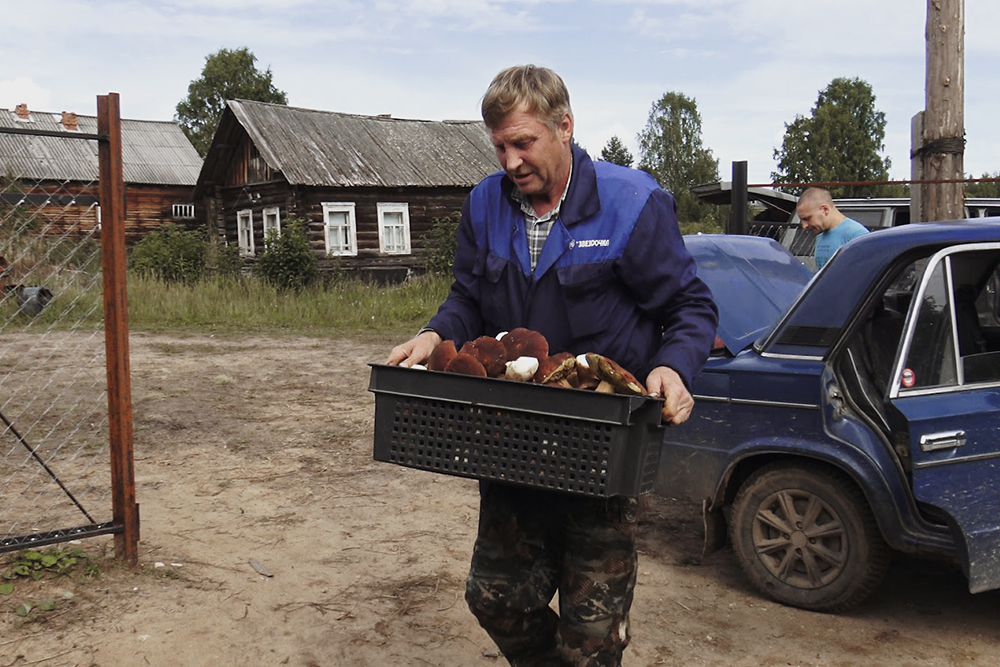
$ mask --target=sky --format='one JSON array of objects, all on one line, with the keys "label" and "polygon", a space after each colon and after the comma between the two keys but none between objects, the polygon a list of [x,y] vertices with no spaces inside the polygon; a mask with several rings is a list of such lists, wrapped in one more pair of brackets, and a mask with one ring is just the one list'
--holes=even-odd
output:
[{"label": "sky", "polygon": [[[910,119],[925,106],[927,0],[48,0],[42,3],[5,1],[0,57],[0,108],[12,110],[20,102],[37,111],[95,114],[97,95],[119,93],[123,118],[171,121],[192,80],[200,78],[207,57],[223,48],[249,48],[293,107],[424,120],[478,119],[480,99],[493,76],[506,66],[529,63],[549,67],[561,75],[570,90],[577,142],[596,156],[614,135],[638,158],[637,134],[645,128],[652,106],[668,91],[694,98],[701,116],[703,145],[719,160],[721,180],[731,180],[733,161],[746,161],[750,184],[771,183],[786,126],[798,116],[810,116],[819,92],[838,76],[868,81],[887,120],[884,142],[892,179],[909,179]],[[1000,128],[994,120],[1000,95],[1000,3],[996,0],[965,1],[965,172],[975,177],[1000,171]]]}]

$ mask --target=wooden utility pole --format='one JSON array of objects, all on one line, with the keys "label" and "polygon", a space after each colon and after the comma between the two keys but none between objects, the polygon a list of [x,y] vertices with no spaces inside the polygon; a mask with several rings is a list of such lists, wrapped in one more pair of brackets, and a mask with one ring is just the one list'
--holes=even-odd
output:
[{"label": "wooden utility pole", "polygon": [[[927,0],[926,45],[926,109],[914,116],[911,127],[911,173],[913,180],[962,180],[964,176],[964,0]],[[951,220],[964,217],[964,184],[960,183],[914,184],[911,197],[911,221]]]}]

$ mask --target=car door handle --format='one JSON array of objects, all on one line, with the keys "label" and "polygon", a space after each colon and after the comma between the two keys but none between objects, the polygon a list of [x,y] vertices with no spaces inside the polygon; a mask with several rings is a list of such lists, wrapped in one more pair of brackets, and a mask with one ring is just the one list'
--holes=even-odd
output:
[{"label": "car door handle", "polygon": [[945,432],[921,435],[920,442],[921,451],[929,452],[960,447],[965,445],[966,441],[966,435],[963,429]]}]

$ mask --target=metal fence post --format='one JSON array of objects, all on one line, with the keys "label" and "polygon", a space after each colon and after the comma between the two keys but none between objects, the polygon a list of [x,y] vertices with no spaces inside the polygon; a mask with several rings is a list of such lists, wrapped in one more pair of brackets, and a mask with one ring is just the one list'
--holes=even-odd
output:
[{"label": "metal fence post", "polygon": [[748,233],[747,218],[748,195],[747,190],[747,161],[733,161],[732,167],[730,226],[726,233],[744,235]]}]

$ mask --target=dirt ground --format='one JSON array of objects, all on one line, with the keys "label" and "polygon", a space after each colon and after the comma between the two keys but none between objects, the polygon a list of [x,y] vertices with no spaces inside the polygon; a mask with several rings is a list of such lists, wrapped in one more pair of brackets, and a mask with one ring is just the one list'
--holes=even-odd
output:
[{"label": "dirt ground", "polygon": [[[368,390],[368,363],[384,361],[390,340],[187,336],[134,334],[132,356],[137,492],[141,516],[140,571],[107,566],[97,580],[46,579],[33,585],[35,598],[60,597],[57,610],[26,622],[0,599],[0,665],[118,665],[469,666],[505,664],[464,605],[463,584],[477,522],[477,487],[472,481],[372,461],[373,396]],[[641,531],[639,580],[632,612],[633,637],[624,665],[992,665],[1000,662],[1000,593],[970,595],[960,574],[937,565],[898,558],[883,588],[859,610],[836,616],[805,612],[771,603],[748,588],[728,548],[701,559],[701,522],[697,506],[653,495]],[[110,538],[90,538],[82,546],[93,552],[110,551]]]}]

